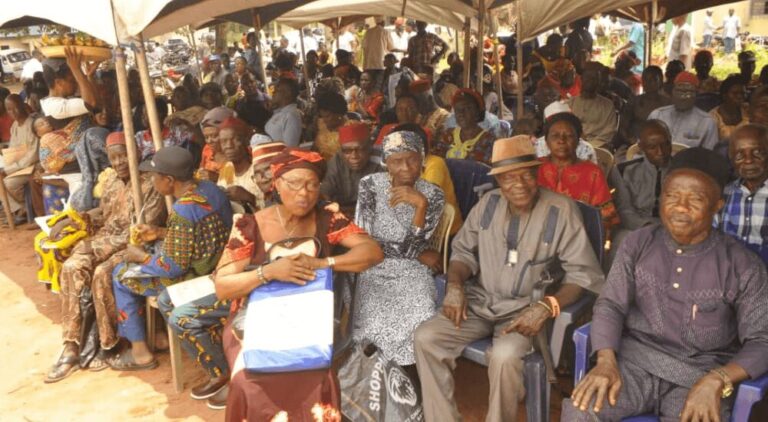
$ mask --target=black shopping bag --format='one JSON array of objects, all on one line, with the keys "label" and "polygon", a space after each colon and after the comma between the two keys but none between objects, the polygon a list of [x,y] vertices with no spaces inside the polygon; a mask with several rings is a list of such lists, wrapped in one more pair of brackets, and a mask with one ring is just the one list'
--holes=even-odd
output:
[{"label": "black shopping bag", "polygon": [[421,400],[416,391],[415,384],[404,370],[394,362],[385,359],[379,350],[372,345],[366,346],[356,345],[348,359],[340,369],[338,375],[341,391],[342,415],[351,421],[384,422],[415,422],[423,420],[423,412],[421,404]]}]

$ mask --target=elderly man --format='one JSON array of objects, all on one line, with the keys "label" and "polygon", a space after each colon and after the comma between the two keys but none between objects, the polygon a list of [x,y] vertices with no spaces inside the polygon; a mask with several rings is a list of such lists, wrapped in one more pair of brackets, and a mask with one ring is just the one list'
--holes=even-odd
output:
[{"label": "elderly man", "polygon": [[358,197],[358,187],[360,179],[370,174],[382,171],[380,164],[370,161],[372,143],[370,139],[370,130],[367,123],[353,122],[339,128],[340,151],[328,162],[328,169],[322,182],[320,189],[321,194],[328,199],[339,204],[343,213],[349,216],[353,216],[356,208]]},{"label": "elderly man", "polygon": [[[517,407],[524,394],[522,358],[531,348],[531,339],[558,310],[576,301],[585,288],[594,288],[603,282],[603,276],[583,226],[577,205],[569,198],[538,187],[536,178],[539,162],[528,136],[518,136],[496,141],[493,149],[491,174],[495,176],[501,188],[487,193],[472,210],[453,242],[453,253],[447,273],[447,292],[440,314],[420,326],[414,335],[417,365],[423,391],[425,419],[429,422],[459,421],[460,415],[453,399],[454,387],[452,371],[455,367],[455,360],[470,342],[493,335],[493,346],[488,355],[488,373],[490,385],[489,409],[485,421],[517,421]],[[558,261],[565,273],[560,290],[532,306],[530,296],[544,269],[553,261]]]},{"label": "elderly man", "polygon": [[764,262],[768,263],[768,199],[768,186],[766,182],[768,178],[768,130],[764,125],[747,124],[735,130],[729,143],[729,154],[731,162],[739,178],[725,187],[725,205],[719,214],[718,225],[723,232],[729,234],[742,241],[747,247],[760,255]]},{"label": "elderly man", "polygon": [[[106,176],[99,206],[87,213],[91,228],[96,233],[75,245],[70,257],[63,264],[59,278],[61,289],[61,320],[64,350],[45,378],[45,383],[53,383],[61,380],[80,367],[98,370],[106,368],[108,356],[118,341],[115,329],[117,318],[111,280],[112,271],[124,258],[129,239],[128,229],[136,215],[133,204],[125,137],[123,132],[116,132],[109,135],[106,140],[107,152],[112,168]],[[81,362],[78,355],[81,340],[82,318],[80,311],[80,296],[85,287],[89,287],[92,292],[101,351],[91,362]],[[143,207],[142,212],[145,223],[155,225],[165,224],[166,212],[163,197],[153,188],[149,175],[144,174],[141,181]],[[73,222],[65,218],[52,229],[50,238],[54,240],[61,231]]]},{"label": "elderly man", "polygon": [[612,101],[598,94],[600,86],[600,79],[604,66],[596,62],[588,62],[582,74],[582,85],[581,94],[566,101],[573,112],[581,121],[584,129],[584,138],[593,145],[601,146],[612,141],[617,131],[617,114]]},{"label": "elderly man", "polygon": [[698,78],[694,74],[687,72],[681,72],[675,77],[672,95],[672,105],[659,108],[650,113],[647,119],[658,119],[663,121],[671,130],[673,142],[683,144],[690,147],[702,147],[712,150],[719,141],[717,125],[713,118],[707,113],[695,106],[695,99],[699,82]]},{"label": "elderly man", "polygon": [[[38,139],[33,128],[33,119],[29,117],[27,110],[20,96],[16,94],[11,94],[4,100],[4,108],[13,120],[10,130],[10,144],[8,149],[3,155],[5,160],[4,167],[0,167],[0,176],[4,177],[3,182],[8,193],[10,202],[9,206],[12,212],[19,212],[24,199],[24,186],[29,182],[31,175],[31,167],[39,161],[38,154]],[[41,202],[37,208],[42,209]]]},{"label": "elderly man", "polygon": [[664,183],[660,208],[661,224],[645,227],[630,234],[621,246],[604,288],[595,305],[592,326],[592,345],[597,354],[597,364],[575,388],[570,401],[563,402],[563,421],[619,421],[626,417],[653,412],[664,421],[728,421],[734,385],[743,380],[760,376],[768,370],[768,278],[763,262],[735,239],[713,229],[713,218],[723,205],[722,192],[729,173],[727,162],[717,154],[703,148],[692,148],[681,152],[674,158]]},{"label": "elderly man", "polygon": [[665,123],[659,120],[648,120],[641,126],[638,145],[643,155],[642,157],[621,163],[617,167],[620,177],[617,187],[619,211],[623,228],[633,230],[659,221],[659,204],[662,182],[667,173],[672,150],[671,137],[669,129]]}]

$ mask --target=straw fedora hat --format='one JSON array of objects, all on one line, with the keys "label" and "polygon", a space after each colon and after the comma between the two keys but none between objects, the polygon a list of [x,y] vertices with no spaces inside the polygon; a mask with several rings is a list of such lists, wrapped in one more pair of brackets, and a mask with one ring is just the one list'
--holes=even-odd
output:
[{"label": "straw fedora hat", "polygon": [[494,142],[493,147],[491,163],[492,170],[487,174],[492,175],[500,174],[505,172],[522,168],[539,166],[542,162],[537,159],[536,152],[530,137],[526,135],[519,135],[509,138],[499,139]]}]

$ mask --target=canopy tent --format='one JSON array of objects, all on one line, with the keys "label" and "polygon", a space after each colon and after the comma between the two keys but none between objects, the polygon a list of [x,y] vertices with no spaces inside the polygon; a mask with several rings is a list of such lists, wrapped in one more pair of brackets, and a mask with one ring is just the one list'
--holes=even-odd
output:
[{"label": "canopy tent", "polygon": [[7,1],[0,9],[0,27],[13,27],[55,23],[77,29],[100,39],[112,45],[118,45],[118,38],[122,40],[139,33],[152,21],[171,0],[128,0],[117,1],[69,0],[65,1],[57,0],[36,0],[32,1]]},{"label": "canopy tent", "polygon": [[[701,0],[694,2],[688,2],[676,0],[657,0],[658,7],[656,18],[654,23],[659,23],[669,19],[699,10],[721,5],[738,2],[738,0]],[[614,11],[615,14],[628,19],[640,22],[649,22],[651,17],[652,3],[647,1],[642,4],[633,6],[623,7]]]}]

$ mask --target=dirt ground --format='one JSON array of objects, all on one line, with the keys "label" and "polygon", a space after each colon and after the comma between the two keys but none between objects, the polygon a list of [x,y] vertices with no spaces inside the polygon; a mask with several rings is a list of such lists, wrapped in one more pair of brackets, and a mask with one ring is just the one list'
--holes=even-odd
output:
[{"label": "dirt ground", "polygon": [[[180,395],[173,391],[168,353],[158,354],[160,366],[154,370],[132,373],[122,373],[108,369],[101,372],[78,371],[56,384],[43,384],[45,374],[61,350],[60,309],[58,297],[47,290],[44,285],[36,281],[37,265],[32,246],[36,226],[25,225],[12,232],[4,226],[0,228],[0,321],[5,322],[0,335],[0,421],[24,421],[28,422],[49,421],[220,421],[224,419],[224,412],[207,409],[205,402],[190,399],[189,388],[204,378],[203,372],[186,355],[183,362],[185,389]],[[487,407],[488,385],[484,367],[460,359],[455,376],[457,381],[456,395],[460,409],[466,421],[483,421]],[[553,393],[553,420],[559,420],[559,395]],[[524,408],[520,406],[519,421],[524,421]]]}]

